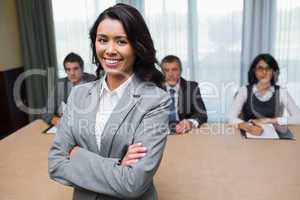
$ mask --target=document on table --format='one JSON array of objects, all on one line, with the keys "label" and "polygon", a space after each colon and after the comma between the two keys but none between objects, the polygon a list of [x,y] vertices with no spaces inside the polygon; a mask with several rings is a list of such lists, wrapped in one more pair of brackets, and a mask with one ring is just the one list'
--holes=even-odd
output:
[{"label": "document on table", "polygon": [[280,139],[273,125],[271,124],[261,124],[262,128],[263,128],[263,132],[262,135],[259,136],[253,135],[250,133],[246,132],[246,136],[247,138],[256,139]]}]

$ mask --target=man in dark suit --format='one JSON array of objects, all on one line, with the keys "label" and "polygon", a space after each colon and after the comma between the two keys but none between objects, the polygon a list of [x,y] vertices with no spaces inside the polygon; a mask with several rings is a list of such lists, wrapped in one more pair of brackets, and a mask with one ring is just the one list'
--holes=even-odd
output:
[{"label": "man in dark suit", "polygon": [[57,125],[59,122],[65,106],[67,102],[67,99],[70,93],[73,86],[93,81],[97,78],[93,75],[84,72],[84,63],[82,59],[78,54],[71,52],[65,58],[63,62],[64,67],[67,77],[62,78],[58,79],[55,87],[51,94],[48,98],[47,109],[47,113],[42,115],[42,119],[48,123],[48,124]]},{"label": "man in dark suit", "polygon": [[169,93],[172,99],[171,111],[169,115],[169,119],[171,131],[178,134],[184,133],[189,131],[193,128],[201,127],[199,126],[207,121],[207,115],[205,106],[203,101],[201,97],[200,90],[197,83],[193,81],[187,81],[181,77],[182,67],[181,61],[177,56],[169,55],[161,60],[161,66],[165,79],[164,89]]}]

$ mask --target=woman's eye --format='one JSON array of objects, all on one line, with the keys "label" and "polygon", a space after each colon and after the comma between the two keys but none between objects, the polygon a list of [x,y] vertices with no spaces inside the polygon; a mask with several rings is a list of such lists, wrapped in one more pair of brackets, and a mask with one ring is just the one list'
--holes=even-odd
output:
[{"label": "woman's eye", "polygon": [[120,45],[124,45],[127,44],[127,41],[125,40],[119,40],[116,42]]},{"label": "woman's eye", "polygon": [[103,43],[107,42],[106,41],[106,39],[102,38],[100,38],[99,37],[98,42]]}]

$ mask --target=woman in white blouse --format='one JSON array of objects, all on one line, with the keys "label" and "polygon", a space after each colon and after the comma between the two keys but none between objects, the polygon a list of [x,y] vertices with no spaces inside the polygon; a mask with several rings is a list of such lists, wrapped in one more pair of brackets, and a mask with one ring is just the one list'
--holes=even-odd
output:
[{"label": "woman in white blouse", "polygon": [[68,103],[57,130],[54,141],[49,152],[49,174],[52,179],[62,184],[74,187],[73,200],[99,199],[104,200],[129,199],[144,200],[149,199],[154,200],[158,199],[154,184],[153,178],[160,164],[169,130],[168,121],[169,108],[171,101],[169,94],[144,79],[145,74],[154,72],[156,60],[154,44],[146,23],[138,10],[131,6],[124,4],[116,4],[102,12],[95,21],[90,31],[90,35],[93,60],[97,67],[97,77],[104,72],[105,76],[96,81],[74,87],[68,99]]},{"label": "woman in white blouse", "polygon": [[[229,123],[237,125],[239,129],[249,132],[256,135],[260,135],[262,131],[260,124],[264,124],[269,123],[282,125],[293,124],[300,124],[300,110],[286,89],[276,85],[279,73],[279,69],[278,64],[274,58],[269,54],[259,54],[253,61],[248,72],[248,85],[241,88],[235,97],[232,105],[227,117]],[[283,112],[285,108],[290,116],[283,117]]]}]

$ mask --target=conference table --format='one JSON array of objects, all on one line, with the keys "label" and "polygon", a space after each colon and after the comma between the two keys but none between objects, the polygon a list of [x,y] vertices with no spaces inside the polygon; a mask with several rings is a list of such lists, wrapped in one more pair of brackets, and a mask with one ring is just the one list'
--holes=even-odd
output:
[{"label": "conference table", "polygon": [[[188,134],[180,135],[169,135],[163,159],[154,179],[160,200],[224,200],[254,200],[280,200],[284,199],[295,200],[300,200],[300,126],[290,126],[290,130],[295,134],[296,140],[252,140],[241,137],[239,131],[232,126],[222,123],[209,123],[204,125],[199,129],[195,129]],[[49,179],[47,169],[47,159],[48,151],[53,139],[54,135],[41,133],[49,126],[41,120],[36,120],[8,137],[0,141],[0,200],[63,200],[72,199],[72,188],[57,183]]]}]

